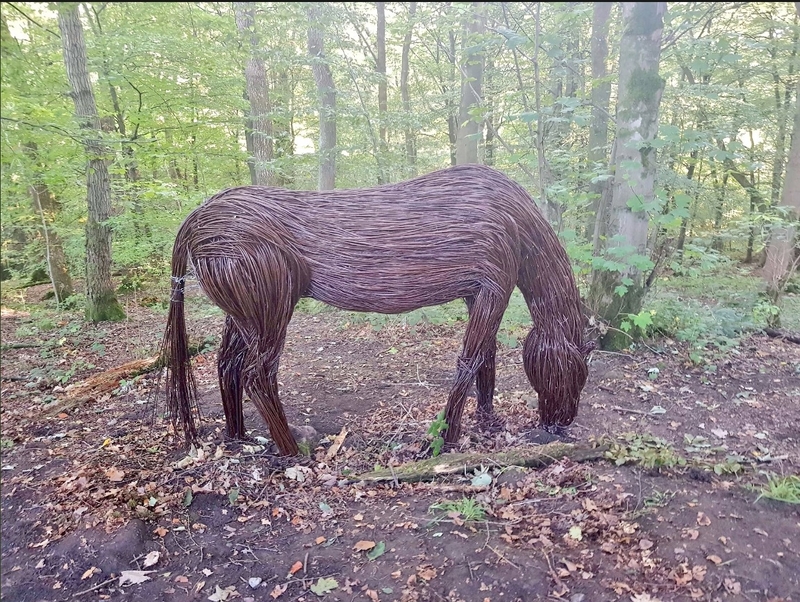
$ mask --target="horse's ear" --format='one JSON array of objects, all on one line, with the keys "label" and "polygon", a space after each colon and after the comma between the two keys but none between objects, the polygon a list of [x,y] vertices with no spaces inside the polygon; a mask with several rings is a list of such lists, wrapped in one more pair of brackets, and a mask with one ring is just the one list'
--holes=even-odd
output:
[{"label": "horse's ear", "polygon": [[598,348],[597,342],[595,340],[586,342],[580,347],[580,351],[584,357],[588,357],[592,351]]}]

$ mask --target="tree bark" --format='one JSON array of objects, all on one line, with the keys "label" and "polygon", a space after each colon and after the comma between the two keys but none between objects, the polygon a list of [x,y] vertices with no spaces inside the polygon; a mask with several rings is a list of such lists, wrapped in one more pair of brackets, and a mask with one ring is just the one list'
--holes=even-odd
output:
[{"label": "tree bark", "polygon": [[84,136],[84,145],[87,156],[87,194],[88,216],[86,227],[86,318],[92,322],[121,320],[126,317],[116,298],[111,279],[111,230],[107,222],[111,209],[111,193],[109,176],[105,160],[108,152],[101,140],[100,123],[87,67],[86,48],[77,4],[59,4],[58,20],[62,43],[65,66],[75,108],[76,118]]},{"label": "tree bark", "polygon": [[[772,228],[768,245],[766,263],[763,271],[768,294],[773,304],[779,307],[783,290],[792,272],[798,268],[798,249],[796,243],[797,221],[800,216],[800,102],[796,102],[789,158],[781,200],[781,207],[786,214],[786,222]],[[776,328],[780,327],[780,313],[773,317],[769,326]],[[800,81],[798,81],[796,98],[800,101]]]},{"label": "tree bark", "polygon": [[476,38],[484,33],[484,18],[482,14],[483,2],[472,2],[472,14],[467,25],[467,37],[464,44],[469,48],[463,69],[461,100],[459,110],[459,123],[456,147],[456,164],[479,163],[479,146],[482,128],[483,120],[475,117],[471,112],[480,107],[482,91],[485,54],[483,50],[479,50]]},{"label": "tree bark", "polygon": [[320,135],[319,142],[319,171],[318,190],[331,190],[335,188],[336,159],[336,144],[337,140],[336,123],[336,92],[334,80],[324,52],[324,39],[321,25],[326,5],[322,3],[312,3],[308,9],[308,17],[310,24],[308,31],[308,46],[311,59],[312,70],[318,93],[320,103],[319,108]]},{"label": "tree bark", "polygon": [[[611,82],[606,80],[607,76],[608,43],[607,43],[609,20],[613,2],[594,2],[593,9],[591,44],[591,59],[592,81],[591,93],[592,113],[589,135],[588,161],[590,170],[605,169],[608,165],[608,140],[609,106],[611,87]],[[601,202],[608,180],[590,183],[590,192],[593,196],[587,226],[587,236],[594,238],[598,216],[604,209]]]},{"label": "tree bark", "polygon": [[388,94],[386,67],[386,50],[385,31],[386,27],[385,10],[385,2],[376,2],[377,22],[376,69],[379,78],[378,83],[379,140],[379,150],[380,156],[378,173],[379,185],[387,181],[386,167],[386,157],[388,145],[387,130]]},{"label": "tree bark", "polygon": [[401,67],[400,82],[401,94],[405,123],[404,131],[405,147],[406,177],[413,177],[417,176],[416,157],[416,147],[415,130],[412,124],[413,118],[411,109],[409,85],[410,65],[409,58],[413,32],[415,14],[417,6],[417,2],[410,2],[408,15],[409,21],[403,43],[401,55]]},{"label": "tree bark", "polygon": [[242,39],[248,39],[250,52],[245,69],[247,95],[250,105],[249,119],[246,127],[250,128],[253,157],[248,158],[248,163],[252,162],[251,176],[253,185],[271,186],[275,185],[275,175],[271,168],[274,157],[273,136],[273,126],[270,114],[269,88],[265,64],[261,54],[260,42],[255,25],[255,4],[251,2],[234,2],[234,12],[237,29]]},{"label": "tree bark", "polygon": [[34,163],[34,180],[29,189],[34,210],[40,218],[41,227],[40,232],[45,244],[45,257],[48,275],[52,284],[56,302],[60,304],[74,292],[72,281],[67,265],[66,257],[61,240],[58,234],[52,227],[55,216],[60,212],[60,204],[46,183],[42,181],[40,172],[42,168],[39,162],[37,144],[30,142],[24,145],[24,151]]},{"label": "tree bark", "polygon": [[648,215],[644,207],[653,200],[656,169],[655,151],[648,145],[657,135],[659,109],[665,81],[658,75],[664,16],[667,3],[627,2],[623,4],[624,28],[620,45],[618,106],[614,155],[615,173],[608,222],[604,224],[607,252],[616,259],[633,257],[638,261],[627,261],[620,271],[594,270],[591,297],[594,308],[611,327],[600,343],[606,349],[622,348],[628,344],[628,337],[619,328],[626,315],[640,313],[646,288],[642,269],[649,264],[648,235]]}]

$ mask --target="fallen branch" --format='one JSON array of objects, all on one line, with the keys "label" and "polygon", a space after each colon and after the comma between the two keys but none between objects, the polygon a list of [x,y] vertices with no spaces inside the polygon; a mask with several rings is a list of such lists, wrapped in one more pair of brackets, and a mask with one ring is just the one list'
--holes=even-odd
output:
[{"label": "fallen branch", "polygon": [[63,411],[89,399],[96,398],[109,394],[119,387],[121,381],[133,378],[158,368],[161,364],[158,356],[152,356],[144,359],[134,360],[92,376],[82,381],[66,387],[66,397],[48,406],[46,414],[52,415]]},{"label": "fallen branch", "polygon": [[38,348],[44,346],[40,343],[11,343],[7,344],[0,345],[0,350],[17,349]]},{"label": "fallen branch", "polygon": [[796,333],[791,333],[776,329],[768,328],[764,329],[764,331],[769,337],[781,339],[785,341],[797,344],[800,344],[800,334]]},{"label": "fallen branch", "polygon": [[356,478],[357,481],[376,482],[397,481],[410,482],[429,481],[441,476],[465,474],[481,466],[516,466],[536,468],[544,467],[562,458],[566,457],[578,462],[601,459],[608,447],[588,447],[558,442],[555,442],[535,447],[521,448],[495,453],[463,453],[447,454],[419,461],[365,473]]}]

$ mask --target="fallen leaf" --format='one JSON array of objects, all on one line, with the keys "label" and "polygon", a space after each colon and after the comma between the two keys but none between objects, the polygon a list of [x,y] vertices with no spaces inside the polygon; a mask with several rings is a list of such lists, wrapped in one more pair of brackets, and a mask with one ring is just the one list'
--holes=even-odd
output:
[{"label": "fallen leaf", "polygon": [[692,575],[693,579],[699,582],[703,581],[707,572],[707,568],[704,566],[697,565],[692,567]]},{"label": "fallen leaf", "polygon": [[359,513],[355,515],[354,514],[353,519],[356,521],[363,521],[364,519],[364,518],[363,514]]},{"label": "fallen leaf", "polygon": [[289,571],[289,575],[293,575],[303,568],[303,563],[300,561],[296,561],[291,567]]},{"label": "fallen leaf", "polygon": [[323,536],[320,536],[315,539],[315,544],[319,545],[320,544],[324,543],[326,540],[327,539]]},{"label": "fallen leaf", "polygon": [[335,579],[331,578],[319,578],[317,582],[310,587],[311,591],[319,596],[323,596],[328,593],[338,588],[339,584]]},{"label": "fallen leaf", "polygon": [[724,578],[723,584],[727,592],[731,594],[737,595],[741,593],[741,583],[731,578]]},{"label": "fallen leaf", "polygon": [[720,565],[722,563],[722,559],[719,556],[715,555],[709,555],[706,559],[712,562],[716,565]]},{"label": "fallen leaf", "polygon": [[183,575],[179,575],[178,577],[177,575],[174,581],[178,583],[188,583],[189,581],[188,577],[187,577]]},{"label": "fallen leaf", "polygon": [[419,577],[425,581],[429,581],[436,577],[437,574],[436,569],[428,565],[422,565],[424,566],[418,567],[417,574]]},{"label": "fallen leaf", "polygon": [[95,574],[95,572],[99,572],[98,568],[94,566],[92,566],[92,567],[88,569],[82,574],[81,579],[82,580],[89,578]]},{"label": "fallen leaf", "polygon": [[210,597],[206,598],[212,602],[224,602],[230,598],[233,593],[236,593],[236,589],[235,586],[230,586],[223,589],[217,584],[215,587],[215,592]]},{"label": "fallen leaf", "polygon": [[372,561],[384,554],[386,547],[384,542],[380,540],[375,546],[375,547],[368,552],[367,555],[368,560]]},{"label": "fallen leaf", "polygon": [[660,602],[660,599],[653,597],[647,592],[643,592],[643,593],[631,595],[630,600],[633,602]]},{"label": "fallen leaf", "polygon": [[581,527],[576,525],[569,528],[569,537],[577,541],[582,541],[582,531]]},{"label": "fallen leaf", "polygon": [[270,593],[270,596],[274,599],[276,599],[282,595],[286,590],[288,586],[285,584],[281,585],[276,585]]},{"label": "fallen leaf", "polygon": [[144,567],[149,567],[155,565],[158,561],[160,557],[160,551],[152,551],[146,555],[143,561]]},{"label": "fallen leaf", "polygon": [[163,538],[168,532],[169,531],[165,528],[163,527],[159,527],[154,530],[154,533]]},{"label": "fallen leaf", "polygon": [[130,570],[128,571],[121,571],[118,585],[121,586],[127,583],[136,584],[142,583],[151,579],[147,574],[155,571],[144,571]]},{"label": "fallen leaf", "polygon": [[698,512],[697,515],[697,524],[703,526],[708,526],[712,523],[711,522],[710,518],[703,512]]},{"label": "fallen leaf", "polygon": [[372,549],[376,545],[374,541],[365,540],[361,540],[356,543],[353,547],[356,551],[364,551]]},{"label": "fallen leaf", "polygon": [[753,531],[756,533],[765,537],[768,537],[768,533],[762,529],[758,528],[754,528]]},{"label": "fallen leaf", "polygon": [[647,539],[641,539],[639,542],[639,548],[642,550],[646,550],[650,549],[654,545],[653,542]]},{"label": "fallen leaf", "polygon": [[124,472],[112,466],[112,467],[106,470],[105,473],[106,477],[112,482],[117,482],[121,481],[124,477]]}]

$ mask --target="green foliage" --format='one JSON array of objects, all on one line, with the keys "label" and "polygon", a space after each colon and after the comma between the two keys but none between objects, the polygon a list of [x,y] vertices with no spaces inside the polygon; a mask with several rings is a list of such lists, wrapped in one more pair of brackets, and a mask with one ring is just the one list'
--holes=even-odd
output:
[{"label": "green foliage", "polygon": [[614,461],[615,465],[620,466],[626,464],[637,464],[648,469],[673,468],[686,465],[686,460],[677,454],[669,442],[649,434],[627,433],[620,436],[617,441],[613,442],[609,450],[606,454],[607,458]]},{"label": "green foliage", "polygon": [[430,425],[427,431],[428,436],[432,437],[431,444],[432,453],[434,457],[439,455],[444,445],[444,439],[442,435],[448,428],[448,423],[444,420],[445,414],[444,410],[441,410],[437,415],[435,419]]},{"label": "green foliage", "polygon": [[429,512],[436,514],[437,511],[447,514],[456,513],[465,522],[478,522],[484,520],[486,515],[486,511],[484,507],[472,497],[464,497],[456,501],[445,501],[434,504],[429,507]]}]

